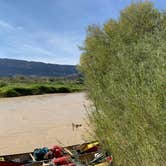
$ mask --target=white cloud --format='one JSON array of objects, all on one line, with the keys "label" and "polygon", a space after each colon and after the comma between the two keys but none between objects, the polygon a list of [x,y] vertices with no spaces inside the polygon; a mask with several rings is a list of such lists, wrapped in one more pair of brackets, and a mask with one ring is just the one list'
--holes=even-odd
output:
[{"label": "white cloud", "polygon": [[80,43],[81,38],[80,40],[79,36],[70,36],[58,34],[58,35],[56,34],[52,36],[47,39],[48,45],[53,46],[55,47],[53,48],[57,48],[60,49],[69,54],[73,54],[73,55],[77,53],[78,51],[78,45],[82,43]]},{"label": "white cloud", "polygon": [[0,27],[9,29],[13,30],[14,28],[12,25],[5,21],[1,20],[0,21]]},{"label": "white cloud", "polygon": [[47,49],[39,47],[40,46],[36,45],[24,44],[22,47],[23,50],[28,50],[28,52],[34,53],[35,55],[35,53],[43,55],[53,56],[56,55],[52,52],[47,50]]},{"label": "white cloud", "polygon": [[3,48],[1,46],[1,51],[3,50],[3,54],[7,57],[11,57],[15,58],[20,59],[49,62],[53,63],[66,64],[77,64],[79,61],[79,57],[80,51],[79,53],[78,45],[81,45],[81,40],[82,42],[83,35],[80,35],[80,33],[73,32],[63,33],[58,33],[42,31],[38,32],[32,31],[31,32],[20,26],[14,26],[4,21],[0,20],[0,29],[2,29],[2,33],[0,33],[1,39],[2,37],[1,43],[3,47]]},{"label": "white cloud", "polygon": [[18,30],[23,30],[23,27],[21,26],[17,26],[13,25],[10,23],[6,21],[2,20],[0,20],[0,27],[1,29],[13,31],[17,30],[20,31]]}]

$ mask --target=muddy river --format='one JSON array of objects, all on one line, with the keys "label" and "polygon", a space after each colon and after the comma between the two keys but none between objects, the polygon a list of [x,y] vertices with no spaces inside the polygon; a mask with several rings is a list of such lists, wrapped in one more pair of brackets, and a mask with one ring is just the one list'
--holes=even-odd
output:
[{"label": "muddy river", "polygon": [[[85,93],[73,93],[69,94],[55,94],[20,97],[10,98],[0,98],[0,155],[17,153],[31,151],[37,147],[47,146],[49,147],[55,144],[68,145],[80,143],[87,139],[87,116],[85,106],[89,104],[86,98]],[[78,128],[73,130],[72,123],[78,124],[82,124],[82,126]]]}]

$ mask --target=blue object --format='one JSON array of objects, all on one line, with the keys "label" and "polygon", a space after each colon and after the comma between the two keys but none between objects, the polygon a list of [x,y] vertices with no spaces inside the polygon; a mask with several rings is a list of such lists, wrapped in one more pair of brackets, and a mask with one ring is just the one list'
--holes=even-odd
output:
[{"label": "blue object", "polygon": [[33,151],[33,155],[36,161],[40,161],[45,159],[44,158],[45,154],[50,150],[46,147],[42,147],[44,148],[38,148]]}]

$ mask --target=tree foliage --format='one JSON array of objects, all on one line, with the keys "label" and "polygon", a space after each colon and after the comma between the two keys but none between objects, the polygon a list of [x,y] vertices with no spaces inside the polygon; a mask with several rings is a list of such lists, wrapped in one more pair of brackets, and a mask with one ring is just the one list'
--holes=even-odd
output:
[{"label": "tree foliage", "polygon": [[92,111],[90,118],[93,128],[95,134],[105,149],[113,153],[114,159],[114,165],[118,166],[122,165],[127,166],[158,166],[156,165],[164,166],[166,162],[166,120],[165,89],[166,87],[165,80],[166,36],[166,16],[164,12],[159,11],[149,2],[140,2],[134,3],[122,11],[118,20],[111,19],[101,27],[94,25],[88,26],[87,35],[84,46],[82,48],[82,53],[80,61],[80,68],[85,75],[86,85],[90,99],[93,101],[95,107],[95,111]]}]

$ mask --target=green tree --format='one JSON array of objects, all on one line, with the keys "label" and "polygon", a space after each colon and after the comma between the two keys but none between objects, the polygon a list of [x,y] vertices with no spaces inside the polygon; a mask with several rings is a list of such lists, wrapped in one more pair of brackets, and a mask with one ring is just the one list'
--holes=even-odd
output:
[{"label": "green tree", "polygon": [[119,20],[110,20],[101,27],[94,25],[88,27],[87,35],[84,46],[82,48],[82,54],[80,62],[80,68],[85,75],[85,79],[89,97],[93,102],[96,110],[91,112],[90,119],[92,123],[92,127],[95,134],[105,149],[111,152],[114,157],[114,165],[118,166],[122,165],[127,166],[158,166],[156,165],[164,166],[166,162],[166,126],[165,83],[165,78],[166,38],[166,17],[164,12],[161,12],[154,8],[150,2],[140,2],[132,4],[121,12]]}]

